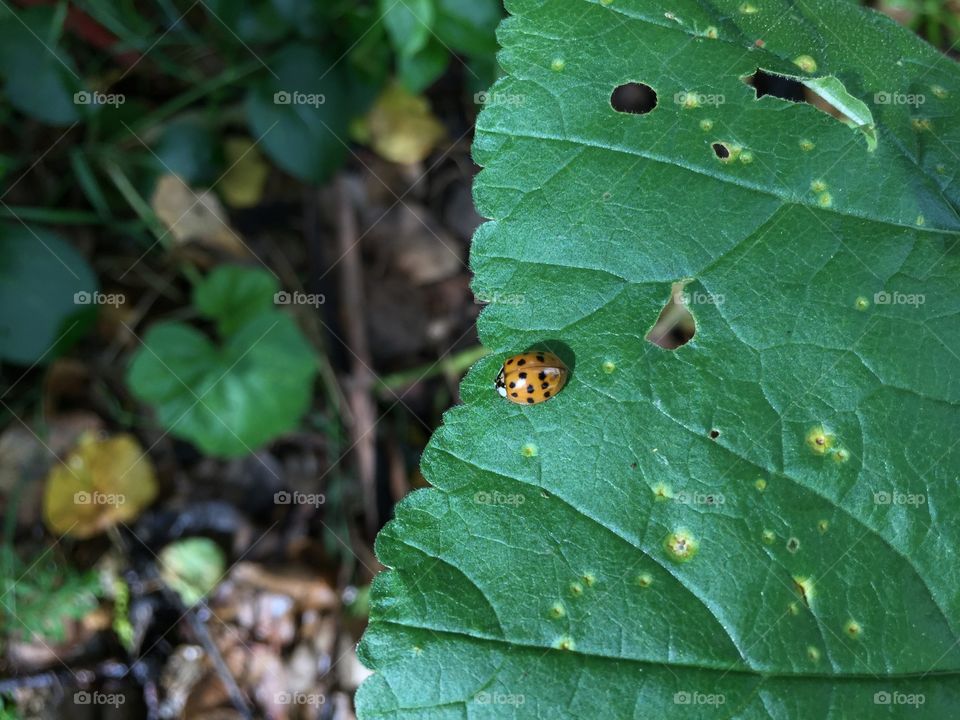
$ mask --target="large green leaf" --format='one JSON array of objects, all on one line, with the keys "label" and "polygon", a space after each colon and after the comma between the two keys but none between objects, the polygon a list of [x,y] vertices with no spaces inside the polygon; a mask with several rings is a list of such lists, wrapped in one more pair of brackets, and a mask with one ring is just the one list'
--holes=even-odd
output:
[{"label": "large green leaf", "polygon": [[[495,300],[479,318],[480,338],[495,353],[477,364],[463,381],[463,405],[449,412],[423,457],[423,474],[435,487],[406,497],[377,541],[378,557],[392,569],[377,578],[361,657],[376,672],[359,692],[360,718],[954,718],[960,699],[960,503],[958,499],[960,399],[960,278],[958,197],[960,74],[956,65],[889,20],[840,0],[513,1],[499,35],[506,78],[494,86],[480,119],[473,152],[483,169],[474,192],[486,222],[473,238],[474,291]],[[543,405],[513,406],[494,393],[493,380],[504,357],[542,343],[574,362],[568,386]],[[806,79],[855,111],[854,128],[811,105],[762,96],[742,81],[758,69]],[[672,352],[645,341],[675,282],[683,282],[698,329],[693,340]],[[646,83],[657,92],[658,105],[646,114],[619,113],[610,106],[613,89],[628,82]],[[870,141],[858,102],[872,115],[876,147]]]},{"label": "large green leaf", "polygon": [[52,8],[30,8],[16,14],[5,2],[0,8],[0,75],[4,80],[3,91],[10,103],[19,110],[43,122],[53,125],[68,125],[82,120],[87,113],[98,108],[80,101],[82,82],[74,63],[68,54],[58,46],[54,34],[60,30],[53,25],[56,14]]},{"label": "large green leaf", "polygon": [[2,223],[0,227],[0,360],[26,365],[54,360],[90,327],[96,315],[96,305],[112,297],[98,292],[96,278],[86,259],[56,233],[16,223]]},{"label": "large green leaf", "polygon": [[292,317],[270,306],[272,293],[278,288],[274,280],[263,271],[226,266],[214,270],[194,291],[194,304],[201,313],[216,321],[221,341],[217,345],[197,329],[182,322],[162,322],[150,328],[127,373],[130,388],[138,398],[154,405],[159,422],[173,435],[191,441],[208,454],[236,457],[250,452],[296,426],[310,404],[312,383],[318,367],[315,354]]},{"label": "large green leaf", "polygon": [[347,87],[339,63],[328,59],[312,46],[305,44],[288,44],[268,61],[269,68],[248,92],[245,105],[251,132],[262,144],[267,153],[280,167],[303,180],[318,183],[325,181],[340,165],[348,151],[347,126],[352,113],[351,88]]}]

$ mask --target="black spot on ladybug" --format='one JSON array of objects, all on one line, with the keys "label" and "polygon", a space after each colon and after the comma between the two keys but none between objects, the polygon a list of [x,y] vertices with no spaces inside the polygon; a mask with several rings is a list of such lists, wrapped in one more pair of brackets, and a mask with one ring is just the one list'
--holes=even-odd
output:
[{"label": "black spot on ladybug", "polygon": [[511,358],[507,360],[507,364],[509,365],[514,363],[514,359],[512,358]]},{"label": "black spot on ladybug", "polygon": [[549,383],[548,382],[544,382],[542,383],[541,384],[541,389],[546,389],[549,387]]},{"label": "black spot on ladybug", "polygon": [[550,391],[548,390],[544,392],[544,396],[545,398],[549,398],[551,395]]},{"label": "black spot on ladybug", "polygon": [[520,366],[525,365],[526,363],[526,359],[522,359],[522,358],[517,361],[517,365]]},{"label": "black spot on ladybug", "polygon": [[518,376],[520,379],[525,380],[527,376],[528,375],[524,372],[520,372]]},{"label": "black spot on ladybug", "polygon": [[532,404],[535,402],[533,398],[527,398],[527,402],[528,404]]},{"label": "black spot on ladybug", "polygon": [[516,398],[517,396],[518,398],[518,393],[514,392],[515,393],[511,393],[511,396]]},{"label": "black spot on ladybug", "polygon": [[509,383],[509,387],[512,388],[516,387],[515,386],[515,381],[514,383],[513,381]]},{"label": "black spot on ladybug", "polygon": [[536,357],[537,361],[542,363],[543,362],[545,361],[543,355],[538,354]]},{"label": "black spot on ladybug", "polygon": [[546,373],[545,371],[541,371],[538,375],[538,377],[540,380],[544,380],[546,377]]},{"label": "black spot on ladybug", "polygon": [[535,388],[534,387],[533,385],[529,385],[527,388],[527,392],[529,393],[533,393]]}]

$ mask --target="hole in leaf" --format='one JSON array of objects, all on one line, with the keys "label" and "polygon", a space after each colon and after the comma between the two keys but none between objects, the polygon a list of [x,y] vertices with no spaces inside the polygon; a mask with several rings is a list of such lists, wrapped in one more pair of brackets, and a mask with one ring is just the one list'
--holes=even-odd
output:
[{"label": "hole in leaf", "polygon": [[653,110],[657,105],[657,94],[651,87],[645,84],[636,82],[628,82],[615,88],[611,95],[610,102],[613,109],[619,112],[633,114],[645,114]]},{"label": "hole in leaf", "polygon": [[755,89],[757,98],[769,95],[793,102],[808,102],[807,95],[807,88],[799,81],[793,78],[767,72],[758,68],[754,74],[743,78],[744,82]]},{"label": "hole in leaf", "polygon": [[821,77],[790,76],[769,72],[757,67],[755,74],[740,78],[748,85],[755,89],[757,100],[767,95],[791,102],[809,104],[849,126],[860,131],[866,137],[869,151],[876,148],[877,137],[872,114],[864,102],[850,94],[840,80],[833,75]]},{"label": "hole in leaf", "polygon": [[720,435],[720,431],[716,429],[711,429],[709,432],[709,437],[714,440],[718,438]]},{"label": "hole in leaf", "polygon": [[722,143],[713,143],[712,148],[717,157],[722,160],[727,160],[730,156],[730,152],[726,145]]},{"label": "hole in leaf", "polygon": [[674,350],[684,345],[694,337],[696,330],[696,324],[693,316],[687,308],[683,296],[684,282],[678,282],[673,284],[670,298],[659,316],[657,321],[645,337],[648,341],[665,349]]}]

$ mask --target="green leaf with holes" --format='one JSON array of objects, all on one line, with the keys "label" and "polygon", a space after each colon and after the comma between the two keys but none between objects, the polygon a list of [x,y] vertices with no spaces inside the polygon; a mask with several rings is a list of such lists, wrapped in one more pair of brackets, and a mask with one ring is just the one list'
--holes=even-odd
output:
[{"label": "green leaf with holes", "polygon": [[[471,369],[462,386],[463,404],[450,411],[422,458],[423,474],[434,487],[407,496],[377,540],[377,553],[389,570],[376,579],[361,657],[376,672],[358,691],[359,718],[824,718],[955,717],[960,690],[960,501],[957,490],[960,473],[960,214],[960,69],[889,19],[840,0],[511,1],[499,34],[504,77],[493,88],[478,123],[473,155],[484,168],[474,188],[479,211],[492,220],[477,230],[472,249],[475,294],[494,300],[478,320],[481,340],[494,352]],[[544,403],[520,407],[497,396],[492,383],[504,358],[532,347],[553,347],[572,369],[566,388]],[[819,107],[762,94],[745,82],[759,68],[787,77],[836,78],[830,92],[873,118],[876,143]],[[693,340],[671,351],[645,339],[678,281],[697,324]],[[642,115],[612,109],[613,90],[633,81],[656,91],[657,106]]]},{"label": "green leaf with holes", "polygon": [[212,273],[195,288],[193,303],[198,312],[215,323],[218,330],[218,343],[195,327],[179,321],[160,322],[149,329],[128,370],[128,384],[137,398],[154,406],[160,424],[173,435],[196,444],[205,453],[227,457],[245,455],[295,427],[310,404],[312,384],[318,368],[315,353],[292,317],[273,306],[276,280],[264,271],[223,265]]}]

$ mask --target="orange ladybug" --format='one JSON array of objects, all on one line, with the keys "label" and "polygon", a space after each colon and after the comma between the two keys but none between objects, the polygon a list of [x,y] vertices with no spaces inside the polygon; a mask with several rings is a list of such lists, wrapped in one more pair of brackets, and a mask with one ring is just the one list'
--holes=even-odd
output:
[{"label": "orange ladybug", "polygon": [[569,371],[559,357],[552,353],[544,351],[530,351],[510,357],[504,363],[495,381],[496,391],[503,397],[514,403],[521,404],[536,404],[547,400],[555,395],[564,387],[569,375]]}]

